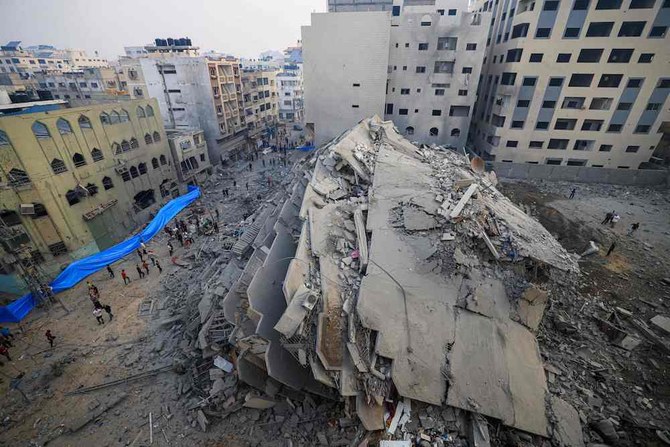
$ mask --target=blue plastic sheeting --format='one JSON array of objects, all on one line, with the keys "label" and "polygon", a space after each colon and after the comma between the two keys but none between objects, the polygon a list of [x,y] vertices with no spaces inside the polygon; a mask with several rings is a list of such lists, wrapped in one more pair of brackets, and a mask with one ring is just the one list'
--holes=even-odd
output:
[{"label": "blue plastic sheeting", "polygon": [[294,148],[297,149],[295,150],[306,152],[314,150],[316,147],[313,145],[309,145],[307,146],[302,146]]},{"label": "blue plastic sheeting", "polygon": [[[199,188],[189,186],[189,193],[172,200],[159,210],[157,214],[145,228],[138,234],[120,243],[105,250],[72,263],[59,274],[50,285],[55,293],[69,289],[87,277],[135,251],[140,246],[141,242],[147,242],[157,234],[172,219],[201,195]],[[21,321],[35,306],[35,301],[32,294],[27,294],[6,306],[0,307],[0,323]]]}]

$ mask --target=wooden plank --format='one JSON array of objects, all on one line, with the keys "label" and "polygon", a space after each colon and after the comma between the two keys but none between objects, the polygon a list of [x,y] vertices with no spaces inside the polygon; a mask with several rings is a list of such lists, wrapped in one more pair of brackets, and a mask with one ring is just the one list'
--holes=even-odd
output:
[{"label": "wooden plank", "polygon": [[450,218],[455,218],[459,216],[465,206],[468,202],[472,196],[478,189],[478,184],[471,184],[455,207],[450,214]]}]

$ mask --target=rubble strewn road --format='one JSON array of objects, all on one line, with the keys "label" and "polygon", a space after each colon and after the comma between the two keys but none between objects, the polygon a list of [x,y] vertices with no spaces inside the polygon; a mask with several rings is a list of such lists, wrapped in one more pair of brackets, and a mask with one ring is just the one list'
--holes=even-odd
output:
[{"label": "rubble strewn road", "polygon": [[[566,199],[574,185],[514,183],[499,184],[494,174],[477,172],[464,155],[436,147],[417,148],[400,136],[391,124],[375,118],[365,120],[315,154],[290,154],[285,166],[279,154],[267,154],[265,160],[245,161],[215,172],[203,187],[203,198],[177,218],[203,224],[190,249],[173,240],[175,261],[168,260],[167,235],[162,233],[148,245],[163,262],[161,278],[153,268],[144,280],[136,279],[133,256],[114,266],[118,278],[110,280],[104,271],[92,276],[104,302],[111,304],[116,318],[98,327],[82,284],[62,295],[74,310],[67,316],[57,309],[25,323],[12,352],[17,359],[1,370],[10,377],[25,371],[19,385],[29,404],[3,375],[0,443],[10,445],[48,445],[377,446],[503,446],[662,445],[670,429],[668,375],[670,337],[666,330],[670,281],[667,252],[670,206],[666,195],[652,191],[580,185],[575,200]],[[623,216],[619,227],[600,226],[603,210],[613,206]],[[641,232],[627,237],[624,225],[640,216]],[[42,336],[47,327],[59,338],[51,351]],[[579,259],[592,239],[601,252]],[[117,273],[125,267],[134,281],[124,287]],[[219,211],[218,232],[204,223]],[[619,242],[610,258],[604,255],[612,238]]]}]

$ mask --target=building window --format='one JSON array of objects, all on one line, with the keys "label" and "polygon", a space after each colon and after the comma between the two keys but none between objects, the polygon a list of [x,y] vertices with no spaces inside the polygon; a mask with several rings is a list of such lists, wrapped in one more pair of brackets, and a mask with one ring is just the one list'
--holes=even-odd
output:
[{"label": "building window", "polygon": [[577,119],[557,119],[555,123],[554,129],[557,130],[574,130],[576,123]]},{"label": "building window", "polygon": [[571,76],[571,78],[569,83],[569,87],[590,87],[594,74],[584,74],[576,73]]},{"label": "building window", "polygon": [[468,117],[469,115],[470,110],[470,106],[450,106],[449,116],[456,117]]},{"label": "building window", "polygon": [[511,128],[518,129],[519,129],[523,128],[524,124],[524,121],[520,120],[515,120],[511,122]]},{"label": "building window", "polygon": [[106,190],[112,189],[114,186],[112,181],[110,177],[103,177],[102,181],[103,187]]},{"label": "building window", "polygon": [[645,134],[649,133],[650,129],[650,126],[648,125],[637,125],[634,131],[634,133],[639,134]]},{"label": "building window", "polygon": [[565,30],[564,37],[567,38],[578,38],[581,30],[581,28],[575,27],[567,27]]},{"label": "building window", "polygon": [[445,89],[435,89],[435,96],[444,96],[445,94]]},{"label": "building window", "polygon": [[462,69],[462,73],[465,74],[471,74],[472,72],[472,67],[463,67]]},{"label": "building window", "polygon": [[90,129],[93,127],[89,118],[83,115],[79,115],[81,116],[78,119],[78,124],[81,129]]},{"label": "building window", "polygon": [[578,57],[577,62],[580,63],[597,63],[599,62],[603,52],[603,49],[582,49]]},{"label": "building window", "polygon": [[144,141],[145,139],[145,144],[147,144],[148,145],[153,143],[153,140],[150,134],[145,134]]},{"label": "building window", "polygon": [[152,165],[152,168],[155,169],[159,168],[159,164],[158,159],[154,157],[151,161]]},{"label": "building window", "polygon": [[138,166],[138,171],[140,175],[147,174],[147,168],[146,163],[140,163]]},{"label": "building window", "polygon": [[524,77],[523,80],[522,85],[525,86],[534,86],[536,85],[537,77]]},{"label": "building window", "polygon": [[543,141],[539,141],[535,140],[536,141],[530,141],[529,143],[529,147],[537,149],[538,148],[542,148],[544,143]]},{"label": "building window", "polygon": [[352,108],[359,108],[359,105],[357,104],[352,104]]},{"label": "building window", "polygon": [[591,22],[587,30],[586,37],[609,37],[610,34],[613,27],[614,22]]},{"label": "building window", "polygon": [[398,5],[392,7],[392,15],[395,16],[399,16],[400,14],[400,6],[396,6]]},{"label": "building window", "polygon": [[475,51],[477,48],[477,44],[475,43],[467,43],[466,46],[466,51]]},{"label": "building window", "polygon": [[434,65],[434,73],[440,73],[453,74],[454,65],[454,61],[436,61]]},{"label": "building window", "polygon": [[599,148],[599,152],[609,152],[611,151],[613,146],[609,144],[601,144]]},{"label": "building window", "polygon": [[537,63],[541,63],[543,58],[543,53],[531,53],[529,61],[532,62]]},{"label": "building window", "polygon": [[618,35],[620,37],[640,37],[647,22],[643,21],[629,21],[627,22],[623,22],[620,28]]},{"label": "building window", "polygon": [[72,190],[68,190],[65,195],[67,201],[70,206],[79,203],[80,200],[79,195],[76,191]]},{"label": "building window", "polygon": [[634,153],[638,152],[639,148],[639,146],[635,145],[629,145],[628,147],[627,145],[625,152],[628,153]]},{"label": "building window", "polygon": [[161,137],[159,133],[156,131],[154,132],[153,133],[153,140],[154,142],[158,142],[161,141]]},{"label": "building window", "polygon": [[138,118],[144,118],[146,117],[144,109],[140,106],[138,106],[136,110],[136,115],[137,113]]},{"label": "building window", "polygon": [[622,125],[618,124],[610,124],[607,129],[607,132],[613,133],[617,133],[621,132]]},{"label": "building window", "polygon": [[128,152],[130,149],[130,145],[128,141],[124,140],[121,143],[121,151],[124,152]]},{"label": "building window", "polygon": [[543,101],[542,106],[542,108],[552,109],[555,108],[556,104],[556,101],[552,101],[546,100],[548,101]]},{"label": "building window", "polygon": [[414,127],[410,126],[408,126],[407,128],[406,126],[405,133],[407,135],[414,135]]},{"label": "building window", "polygon": [[129,171],[130,173],[131,178],[137,178],[139,175],[139,173],[136,167],[135,166],[131,166]]},{"label": "building window", "polygon": [[646,107],[646,110],[651,111],[655,111],[660,110],[660,109],[662,105],[661,103],[648,103]]},{"label": "building window", "polygon": [[468,94],[468,90],[458,90],[458,96],[467,96]]},{"label": "building window", "polygon": [[7,146],[11,144],[7,135],[4,131],[0,130],[0,146]]},{"label": "building window", "polygon": [[[523,50],[519,48],[515,49],[511,49],[507,51],[506,60],[506,62],[520,62],[522,56]],[[495,61],[495,56],[494,58],[494,63]]]},{"label": "building window", "polygon": [[461,132],[460,129],[456,128],[454,128],[453,130],[452,128],[450,135],[453,137],[460,137]]},{"label": "building window", "polygon": [[400,115],[408,115],[408,109],[404,108],[405,109],[398,109],[399,116]]},{"label": "building window", "polygon": [[667,26],[653,26],[649,34],[649,38],[663,38],[666,36],[667,30]]},{"label": "building window", "polygon": [[81,167],[86,165],[87,163],[85,159],[82,154],[76,152],[73,156],[73,162],[75,167]]},{"label": "building window", "polygon": [[386,109],[385,113],[389,115],[392,114],[393,114],[393,109],[394,105],[391,103],[387,104],[386,105]]},{"label": "building window", "polygon": [[39,139],[48,138],[50,138],[50,134],[48,129],[46,125],[38,121],[36,121],[32,126],[32,131],[35,137]]},{"label": "building window", "polygon": [[91,157],[92,155],[93,162],[97,162],[103,160],[104,158],[104,156],[101,150],[94,148],[91,152]]},{"label": "building window", "polygon": [[51,167],[53,172],[56,174],[67,172],[68,169],[63,161],[59,159],[53,159],[51,163]]},{"label": "building window", "polygon": [[409,95],[410,93],[410,89],[408,88],[401,88],[400,93],[402,95]]},{"label": "building window", "polygon": [[629,80],[626,87],[629,88],[640,88],[642,83],[643,79],[629,79]]},{"label": "building window", "polygon": [[516,77],[516,73],[510,72],[505,72],[502,74],[501,81],[501,85],[514,85]]},{"label": "building window", "polygon": [[442,112],[442,110],[438,109],[433,109],[431,115],[434,116],[441,116]]},{"label": "building window", "polygon": [[571,58],[571,53],[559,53],[556,61],[558,63],[569,63]]},{"label": "building window", "polygon": [[528,23],[524,23],[516,25],[515,25],[512,30],[512,39],[518,38],[522,38],[526,37],[528,33],[529,25]]},{"label": "building window", "polygon": [[610,63],[628,63],[632,56],[634,49],[612,49],[607,62]]},{"label": "building window", "polygon": [[655,1],[656,0],[631,0],[630,4],[629,9],[651,9],[654,7]]},{"label": "building window", "polygon": [[167,160],[165,156],[166,155],[160,155],[159,160],[160,160],[160,164],[162,165],[166,165],[167,164]]},{"label": "building window", "polygon": [[455,9],[449,9],[448,11],[448,15],[451,16],[455,16],[457,12],[457,10]]},{"label": "building window", "polygon": [[506,145],[506,147],[516,148],[518,145],[518,141],[514,140],[507,140]]},{"label": "building window", "polygon": [[423,16],[420,23],[420,26],[424,27],[429,26],[432,24],[430,15],[427,14]]},{"label": "building window", "polygon": [[638,59],[638,63],[650,63],[652,62],[654,57],[654,53],[641,53]]},{"label": "building window", "polygon": [[547,147],[548,149],[561,150],[566,150],[568,145],[569,140],[567,139],[550,139]]},{"label": "building window", "polygon": [[592,99],[589,109],[594,110],[608,110],[610,109],[613,102],[613,98],[601,97],[596,97]]},{"label": "building window", "polygon": [[154,116],[154,112],[152,107],[149,105],[148,104],[145,108],[145,112],[147,117],[152,117]]},{"label": "building window", "polygon": [[439,129],[436,127],[432,127],[429,131],[429,135],[433,137],[438,136],[439,132]]},{"label": "building window", "polygon": [[530,101],[531,100],[518,100],[517,103],[517,107],[524,108],[525,108],[529,107]]},{"label": "building window", "polygon": [[536,39],[545,38],[550,38],[551,28],[537,28],[535,36]]},{"label": "building window", "polygon": [[603,74],[600,79],[598,87],[603,87],[614,88],[618,87],[622,79],[623,75],[619,74]]},{"label": "building window", "polygon": [[536,130],[547,130],[548,128],[549,122],[545,121],[538,121],[536,124]]},{"label": "building window", "polygon": [[72,133],[72,129],[68,121],[62,118],[59,118],[56,123],[56,126],[58,130],[61,135],[68,134]]},{"label": "building window", "polygon": [[595,10],[611,10],[620,9],[622,1],[623,0],[598,0]]},{"label": "building window", "polygon": [[417,66],[416,69],[416,73],[425,73],[426,71],[426,67],[424,66]]},{"label": "building window", "polygon": [[418,46],[418,50],[420,51],[424,51],[428,50],[428,43],[419,43]]}]

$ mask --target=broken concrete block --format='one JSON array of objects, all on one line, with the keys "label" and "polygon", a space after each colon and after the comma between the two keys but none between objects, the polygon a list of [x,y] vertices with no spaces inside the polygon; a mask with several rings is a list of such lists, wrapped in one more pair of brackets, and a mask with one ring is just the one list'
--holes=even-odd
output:
[{"label": "broken concrete block", "polygon": [[244,407],[260,409],[267,409],[271,408],[276,405],[276,401],[268,397],[258,396],[251,393],[248,393],[245,398]]},{"label": "broken concrete block", "polygon": [[534,286],[531,286],[524,291],[519,302],[518,314],[521,323],[535,332],[537,330],[542,319],[546,305],[548,301],[548,296],[547,292]]},{"label": "broken concrete block", "polygon": [[560,447],[583,447],[584,443],[579,415],[577,411],[569,404],[563,400],[555,396],[551,396],[550,401],[550,406],[553,417],[551,418],[554,425],[553,438]]},{"label": "broken concrete block", "polygon": [[384,419],[384,414],[385,410],[383,405],[379,405],[374,402],[371,404],[366,403],[364,394],[359,394],[356,398],[356,411],[365,429],[371,431],[381,430],[385,428]]},{"label": "broken concrete block", "polygon": [[441,237],[441,240],[444,241],[451,241],[455,239],[455,235],[452,233],[443,233]]},{"label": "broken concrete block", "polygon": [[658,316],[653,317],[650,321],[653,326],[662,331],[666,334],[670,334],[670,318],[660,315],[656,315]]},{"label": "broken concrete block", "polygon": [[403,209],[403,224],[406,230],[415,231],[426,230],[438,227],[437,220],[422,210],[413,207],[405,206]]},{"label": "broken concrete block", "polygon": [[209,422],[204,413],[202,410],[198,410],[197,413],[197,421],[200,426],[201,430],[204,432],[206,432]]}]

